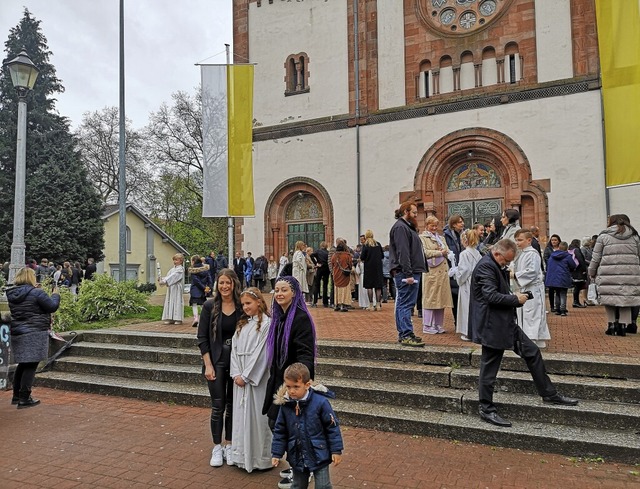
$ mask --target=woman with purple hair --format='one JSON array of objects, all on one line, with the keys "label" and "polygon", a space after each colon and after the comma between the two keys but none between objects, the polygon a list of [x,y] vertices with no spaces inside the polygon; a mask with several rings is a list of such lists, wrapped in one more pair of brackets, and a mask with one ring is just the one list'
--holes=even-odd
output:
[{"label": "woman with purple hair", "polygon": [[[265,398],[262,413],[269,417],[269,426],[273,431],[280,407],[273,403],[274,395],[284,382],[284,372],[287,367],[296,362],[302,363],[308,368],[313,380],[316,355],[317,357],[315,326],[306,306],[304,297],[299,283],[293,276],[280,276],[276,282],[272,307],[270,328],[266,342],[267,352],[267,360],[270,365],[270,376],[267,384]],[[288,475],[283,472],[282,477],[289,479]]]}]

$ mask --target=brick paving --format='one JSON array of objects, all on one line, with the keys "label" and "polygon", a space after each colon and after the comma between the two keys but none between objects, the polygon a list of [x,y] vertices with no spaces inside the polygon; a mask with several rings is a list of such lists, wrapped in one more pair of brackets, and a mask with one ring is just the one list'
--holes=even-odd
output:
[{"label": "brick paving", "polygon": [[[544,352],[561,353],[594,354],[636,357],[640,355],[640,335],[628,335],[624,337],[612,337],[604,334],[607,323],[603,306],[595,306],[586,308],[569,308],[569,315],[565,317],[557,316],[552,313],[547,315],[551,338]],[[384,303],[381,311],[366,311],[355,309],[345,313],[335,312],[330,308],[319,307],[310,309],[315,322],[319,339],[395,343],[397,339],[393,310],[393,302]],[[421,336],[427,345],[458,347],[468,347],[472,344],[461,341],[459,335],[454,333],[452,310],[446,310],[445,315],[445,326],[448,334],[430,335],[422,334],[421,320],[417,316],[413,316],[414,332]],[[159,322],[131,325],[123,329],[153,331],[169,331],[178,333],[194,333],[190,317],[181,325],[163,325]],[[265,294],[265,299],[269,303],[271,299],[270,294]],[[161,299],[156,296],[156,302]]]},{"label": "brick paving", "polygon": [[[278,476],[275,470],[250,474],[234,467],[211,468],[208,464],[211,447],[208,409],[47,389],[35,387],[34,394],[44,402],[38,407],[19,411],[10,405],[11,392],[0,392],[0,488],[144,488],[155,487],[188,488],[220,487],[257,489],[277,486]],[[590,488],[615,489],[640,488],[640,463],[635,466],[591,460],[578,460],[559,455],[344,427],[345,453],[342,465],[331,468],[334,488],[462,488]],[[638,356],[640,340],[636,334],[621,338],[604,336],[604,310],[600,307],[570,310],[569,317],[548,316],[552,338],[547,352]],[[396,339],[392,303],[387,303],[380,312],[354,310],[344,314],[320,307],[312,310],[320,339],[395,343]],[[194,334],[189,318],[183,325],[163,325],[159,322],[130,325],[122,329]],[[469,347],[452,332],[452,314],[446,313],[448,334],[424,337],[428,345]],[[421,331],[419,319],[414,317],[414,329],[418,335]]]},{"label": "brick paving", "polygon": [[[275,470],[249,474],[235,467],[211,468],[208,464],[211,447],[207,409],[88,394],[37,388],[37,395],[42,401],[42,405],[21,411],[10,405],[11,392],[0,392],[0,485],[1,489],[34,488],[141,488],[160,487],[192,489],[209,487],[243,489],[276,488],[279,477]],[[640,487],[640,467],[589,460],[578,460],[564,456],[344,427],[345,452],[342,464],[331,469],[334,488],[374,488],[387,489],[410,488],[500,488],[627,489]]]}]

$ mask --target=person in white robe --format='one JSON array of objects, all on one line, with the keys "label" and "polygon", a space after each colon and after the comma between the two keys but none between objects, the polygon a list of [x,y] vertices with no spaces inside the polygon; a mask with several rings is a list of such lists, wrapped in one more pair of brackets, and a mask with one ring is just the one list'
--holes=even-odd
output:
[{"label": "person in white robe", "polygon": [[174,265],[168,272],[166,276],[158,278],[159,284],[167,287],[162,317],[164,324],[178,324],[182,322],[184,315],[184,301],[183,297],[184,281],[184,265],[183,267],[184,257],[179,253],[173,256],[173,261]]},{"label": "person in white robe", "polygon": [[519,325],[528,337],[541,348],[546,347],[546,341],[551,339],[546,317],[544,275],[541,268],[541,259],[539,253],[531,246],[532,234],[528,231],[520,230],[515,233],[516,244],[521,251],[514,261],[514,267],[513,278],[521,293],[531,292],[534,297],[526,301],[522,307],[516,309]]},{"label": "person in white robe", "polygon": [[306,294],[310,291],[307,282],[307,264],[305,255],[306,247],[305,243],[301,241],[296,241],[296,250],[294,253],[292,260],[292,275],[300,283],[301,291]]},{"label": "person in white robe", "polygon": [[463,341],[471,341],[472,335],[468,328],[469,320],[469,308],[471,288],[471,276],[476,265],[482,257],[481,253],[476,249],[479,241],[478,234],[472,229],[465,231],[462,235],[462,242],[465,248],[460,254],[459,258],[459,262],[455,268],[455,279],[459,286],[456,325],[456,332],[460,334]]},{"label": "person in white robe", "polygon": [[232,460],[233,464],[251,473],[254,469],[263,470],[271,468],[271,450],[272,434],[268,424],[268,419],[262,412],[270,372],[266,354],[266,343],[271,319],[266,314],[267,306],[257,288],[250,288],[242,292],[243,308],[245,304],[243,297],[250,296],[260,303],[260,312],[248,318],[248,321],[233,335],[230,369],[230,376],[234,379],[233,394]]},{"label": "person in white robe", "polygon": [[358,261],[356,268],[356,272],[358,276],[358,297],[359,307],[362,309],[374,310],[374,305],[369,301],[367,291],[364,287],[364,264],[362,261]]}]

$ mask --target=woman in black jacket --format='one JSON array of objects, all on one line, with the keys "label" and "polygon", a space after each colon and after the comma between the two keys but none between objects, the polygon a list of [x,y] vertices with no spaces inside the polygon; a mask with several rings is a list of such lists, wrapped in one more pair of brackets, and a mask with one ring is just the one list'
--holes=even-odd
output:
[{"label": "woman in black jacket", "polygon": [[[586,308],[586,293],[587,271],[588,265],[580,248],[581,244],[580,239],[573,239],[569,247],[570,253],[572,252],[574,259],[578,261],[576,268],[572,271],[573,293],[573,308]],[[582,294],[584,297],[580,297]]]},{"label": "woman in black jacket", "polygon": [[14,287],[9,288],[6,293],[12,317],[11,324],[11,346],[15,362],[19,364],[14,372],[12,404],[17,404],[18,409],[28,408],[37,405],[40,401],[31,397],[31,392],[38,363],[48,357],[49,331],[51,324],[51,314],[58,309],[60,302],[60,297],[55,287],[52,297],[36,286],[36,279],[35,272],[30,268],[26,267],[18,271],[14,281]]},{"label": "woman in black jacket", "polygon": [[[232,341],[239,320],[242,314],[242,308],[240,299],[241,287],[237,274],[232,269],[223,269],[218,273],[217,290],[212,300],[206,301],[202,309],[197,332],[197,341],[203,361],[203,373],[207,381],[212,403],[210,426],[214,445],[210,462],[211,467],[223,466],[223,458],[226,458],[228,465],[232,465],[231,459],[233,382],[230,376]],[[225,441],[222,446],[223,428]]]}]

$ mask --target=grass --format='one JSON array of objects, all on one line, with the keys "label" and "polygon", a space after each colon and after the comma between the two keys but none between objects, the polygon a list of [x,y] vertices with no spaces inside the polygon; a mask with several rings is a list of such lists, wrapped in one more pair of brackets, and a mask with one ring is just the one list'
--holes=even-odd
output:
[{"label": "grass", "polygon": [[[133,313],[117,318],[98,321],[81,323],[76,325],[69,330],[75,331],[111,328],[133,324],[143,323],[156,321],[160,321],[162,317],[163,306],[148,304],[146,311],[138,313]],[[192,311],[191,307],[184,307],[184,317],[192,317]]]}]

